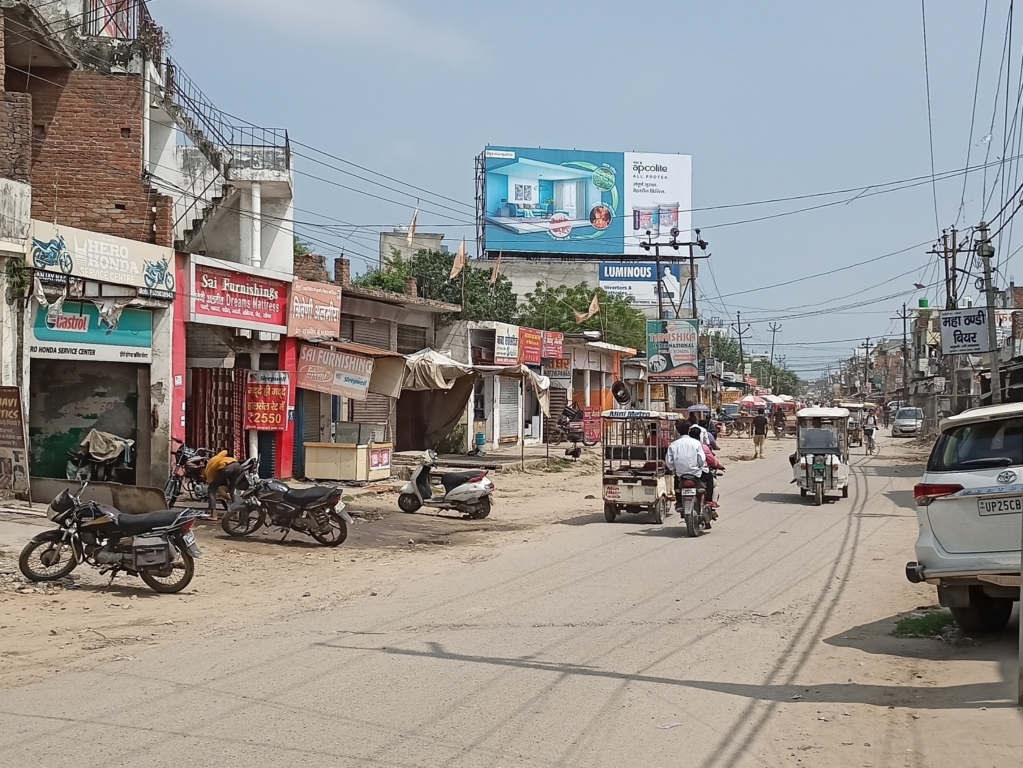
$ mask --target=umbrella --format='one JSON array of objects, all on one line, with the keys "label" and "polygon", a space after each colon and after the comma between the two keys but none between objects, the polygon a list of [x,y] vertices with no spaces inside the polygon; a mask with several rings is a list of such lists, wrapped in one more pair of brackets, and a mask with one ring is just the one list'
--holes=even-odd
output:
[{"label": "umbrella", "polygon": [[691,406],[687,409],[689,413],[710,413],[711,409],[707,405],[701,404],[698,404]]},{"label": "umbrella", "polygon": [[739,400],[739,404],[742,405],[758,407],[765,407],[767,403],[759,396],[748,395]]}]

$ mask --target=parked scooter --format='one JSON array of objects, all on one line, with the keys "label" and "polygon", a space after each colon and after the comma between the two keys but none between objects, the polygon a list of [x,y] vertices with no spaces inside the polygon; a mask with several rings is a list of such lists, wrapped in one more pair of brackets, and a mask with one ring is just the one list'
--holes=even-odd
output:
[{"label": "parked scooter", "polygon": [[256,532],[267,523],[285,531],[282,542],[292,530],[309,535],[324,546],[338,546],[346,540],[348,532],[347,526],[354,522],[341,501],[343,489],[331,486],[317,486],[295,490],[278,479],[260,479],[247,469],[244,484],[246,488],[237,492],[235,499],[222,519],[222,529],[232,537],[246,536]]},{"label": "parked scooter", "polygon": [[405,513],[414,513],[424,506],[436,509],[453,509],[468,515],[471,519],[484,519],[490,514],[492,506],[492,496],[495,486],[487,476],[489,471],[478,469],[443,473],[438,477],[445,493],[436,499],[431,484],[432,477],[431,470],[437,459],[437,453],[429,449],[424,454],[419,467],[413,473],[409,482],[402,490],[398,499],[399,508]]},{"label": "parked scooter", "polygon": [[69,575],[82,562],[99,569],[101,574],[111,574],[111,580],[121,571],[138,576],[155,591],[162,593],[176,593],[186,588],[194,576],[194,559],[201,557],[192,529],[196,520],[205,516],[205,511],[192,509],[160,511],[135,515],[122,513],[112,507],[91,501],[81,501],[81,494],[89,484],[84,482],[76,495],[64,490],[49,504],[48,517],[59,527],[38,534],[23,548],[19,560],[19,567],[24,576],[34,582],[56,581]]}]

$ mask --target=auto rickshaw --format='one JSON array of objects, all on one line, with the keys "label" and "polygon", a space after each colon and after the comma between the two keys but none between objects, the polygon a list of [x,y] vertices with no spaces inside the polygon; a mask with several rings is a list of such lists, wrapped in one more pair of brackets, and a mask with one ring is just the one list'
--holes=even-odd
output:
[{"label": "auto rickshaw", "polygon": [[858,447],[863,445],[864,438],[863,429],[863,404],[854,402],[841,402],[836,404],[836,407],[846,409],[849,413],[849,445]]},{"label": "auto rickshaw", "polygon": [[823,503],[824,493],[840,491],[843,498],[848,498],[849,470],[849,411],[843,407],[832,408],[804,408],[797,412],[797,451],[792,457],[794,477],[799,487],[801,497],[813,495],[816,507]]},{"label": "auto rickshaw", "polygon": [[607,522],[614,522],[618,515],[624,512],[634,514],[650,512],[656,524],[661,524],[673,509],[674,481],[664,462],[668,447],[675,438],[674,423],[680,418],[679,414],[640,410],[610,410],[602,413],[603,464],[602,481],[602,496],[604,503],[604,517]]}]

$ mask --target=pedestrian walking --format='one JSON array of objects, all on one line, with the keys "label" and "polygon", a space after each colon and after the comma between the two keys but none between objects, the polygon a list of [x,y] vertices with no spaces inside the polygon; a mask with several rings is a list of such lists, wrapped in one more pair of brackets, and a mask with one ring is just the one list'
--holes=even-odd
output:
[{"label": "pedestrian walking", "polygon": [[890,416],[889,409],[887,404],[882,404],[880,408],[883,426],[887,429],[889,426],[889,420]]},{"label": "pedestrian walking", "polygon": [[754,449],[754,458],[764,458],[764,444],[766,439],[768,427],[768,419],[766,418],[764,408],[759,408],[757,414],[752,420],[752,425]]}]

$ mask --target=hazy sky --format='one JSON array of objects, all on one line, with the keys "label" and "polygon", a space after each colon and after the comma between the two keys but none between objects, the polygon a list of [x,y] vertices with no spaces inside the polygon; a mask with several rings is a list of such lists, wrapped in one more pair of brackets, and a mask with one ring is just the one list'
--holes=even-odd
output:
[{"label": "hazy sky", "polygon": [[[375,176],[374,180],[424,197],[419,228],[447,232],[452,250],[463,235],[472,241],[473,158],[488,144],[692,154],[695,209],[852,189],[844,194],[797,201],[693,212],[709,244],[714,269],[701,272],[702,314],[753,322],[753,351],[767,349],[767,321],[782,322],[777,352],[804,375],[852,352],[851,340],[811,347],[803,343],[902,333],[893,313],[937,289],[912,293],[914,284],[940,280],[934,257],[925,254],[938,233],[930,181],[881,195],[882,185],[860,194],[857,188],[930,175],[921,6],[914,2],[609,2],[418,2],[387,0],[151,0],[151,10],[175,40],[171,54],[223,110],[262,125],[287,127],[293,139],[433,193],[418,193]],[[935,169],[939,172],[965,168],[984,6],[982,0],[928,0],[926,8]],[[296,219],[332,223],[314,213],[367,228],[339,232],[300,226],[330,256],[344,247],[358,273],[376,252],[376,230],[409,221],[416,200],[344,173],[366,173],[321,156],[341,171],[297,158]],[[970,165],[1002,157],[1005,79],[996,118],[992,121],[1009,0],[992,0],[987,7],[987,28]],[[963,175],[936,184],[940,227],[976,225],[982,214],[983,172],[969,174],[963,211]],[[1012,44],[1010,106],[1015,109],[1023,48],[1023,24],[1016,23]],[[846,265],[859,265],[828,277],[730,296]],[[996,189],[987,215],[1001,208],[1001,182],[993,184],[997,165],[987,173],[987,190]],[[757,222],[735,223],[831,202],[837,205]],[[397,204],[339,187],[358,188]],[[1015,250],[1004,233],[1005,256]],[[1007,283],[1013,263],[1002,271]]]}]

